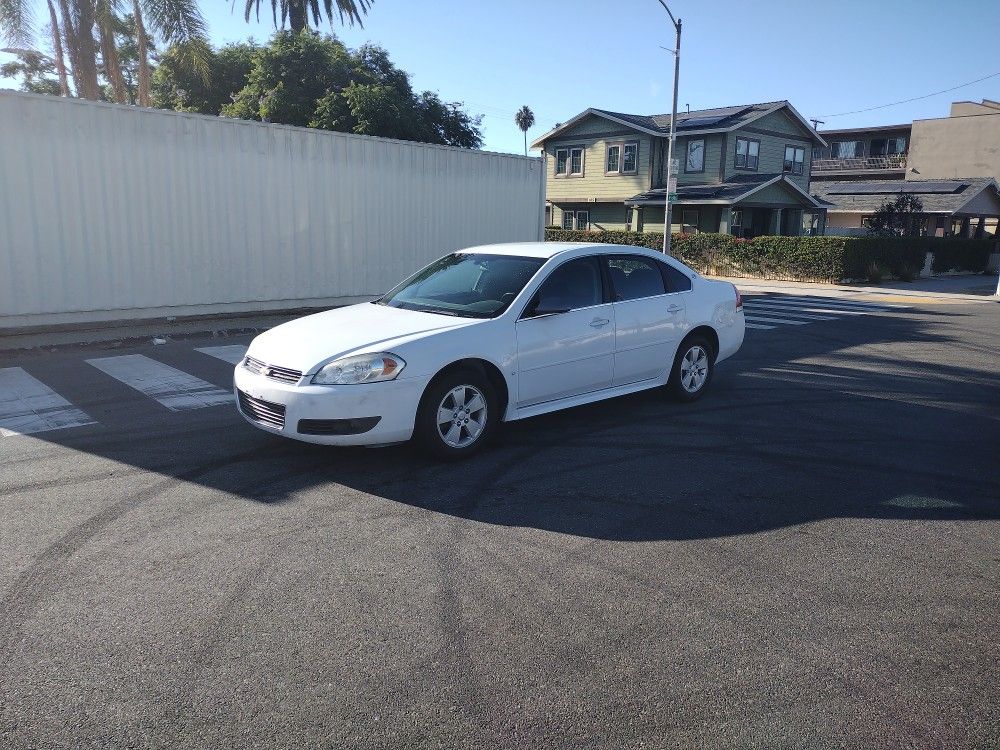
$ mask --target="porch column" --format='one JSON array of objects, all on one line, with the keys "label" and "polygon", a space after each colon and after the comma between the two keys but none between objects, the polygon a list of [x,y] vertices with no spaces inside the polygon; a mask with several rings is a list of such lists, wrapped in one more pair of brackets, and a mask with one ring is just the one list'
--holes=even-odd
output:
[{"label": "porch column", "polygon": [[772,215],[772,220],[771,235],[778,236],[781,234],[782,218],[783,209],[778,208],[773,210]]},{"label": "porch column", "polygon": [[633,210],[633,218],[634,230],[638,232],[644,232],[643,206],[635,206]]}]

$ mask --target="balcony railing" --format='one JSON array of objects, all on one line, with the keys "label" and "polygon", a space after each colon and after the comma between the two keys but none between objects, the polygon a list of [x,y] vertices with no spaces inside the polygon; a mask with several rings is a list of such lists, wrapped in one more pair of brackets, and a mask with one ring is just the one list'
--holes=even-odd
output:
[{"label": "balcony railing", "polygon": [[831,171],[894,170],[902,170],[906,168],[906,154],[875,156],[851,158],[838,158],[818,159],[812,160],[812,172]]}]

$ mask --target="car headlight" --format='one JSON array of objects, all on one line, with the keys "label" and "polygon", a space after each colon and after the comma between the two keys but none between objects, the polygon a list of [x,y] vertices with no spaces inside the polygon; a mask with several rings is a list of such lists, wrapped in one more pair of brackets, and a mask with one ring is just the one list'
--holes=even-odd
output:
[{"label": "car headlight", "polygon": [[385,353],[378,353],[349,357],[333,361],[322,367],[313,377],[311,382],[315,384],[337,385],[358,384],[394,380],[406,365],[404,360],[396,355]]}]

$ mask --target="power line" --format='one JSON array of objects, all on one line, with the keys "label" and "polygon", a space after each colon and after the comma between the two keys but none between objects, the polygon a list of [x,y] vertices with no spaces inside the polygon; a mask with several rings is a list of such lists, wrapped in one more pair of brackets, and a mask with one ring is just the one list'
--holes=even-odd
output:
[{"label": "power line", "polygon": [[957,90],[995,77],[1000,76],[1000,71],[978,79],[949,88],[920,96],[858,110],[840,113],[823,115],[820,117],[835,117],[863,113],[924,99]]}]

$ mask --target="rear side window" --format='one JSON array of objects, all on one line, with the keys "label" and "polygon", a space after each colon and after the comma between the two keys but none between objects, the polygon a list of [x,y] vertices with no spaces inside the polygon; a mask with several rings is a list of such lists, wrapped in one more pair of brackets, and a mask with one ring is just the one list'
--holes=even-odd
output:
[{"label": "rear side window", "polygon": [[651,259],[640,256],[614,255],[606,258],[615,301],[625,301],[660,295],[666,292],[664,276],[658,268],[660,264]]},{"label": "rear side window", "polygon": [[689,291],[692,287],[691,277],[667,263],[660,263],[666,285],[669,292],[678,292]]}]

